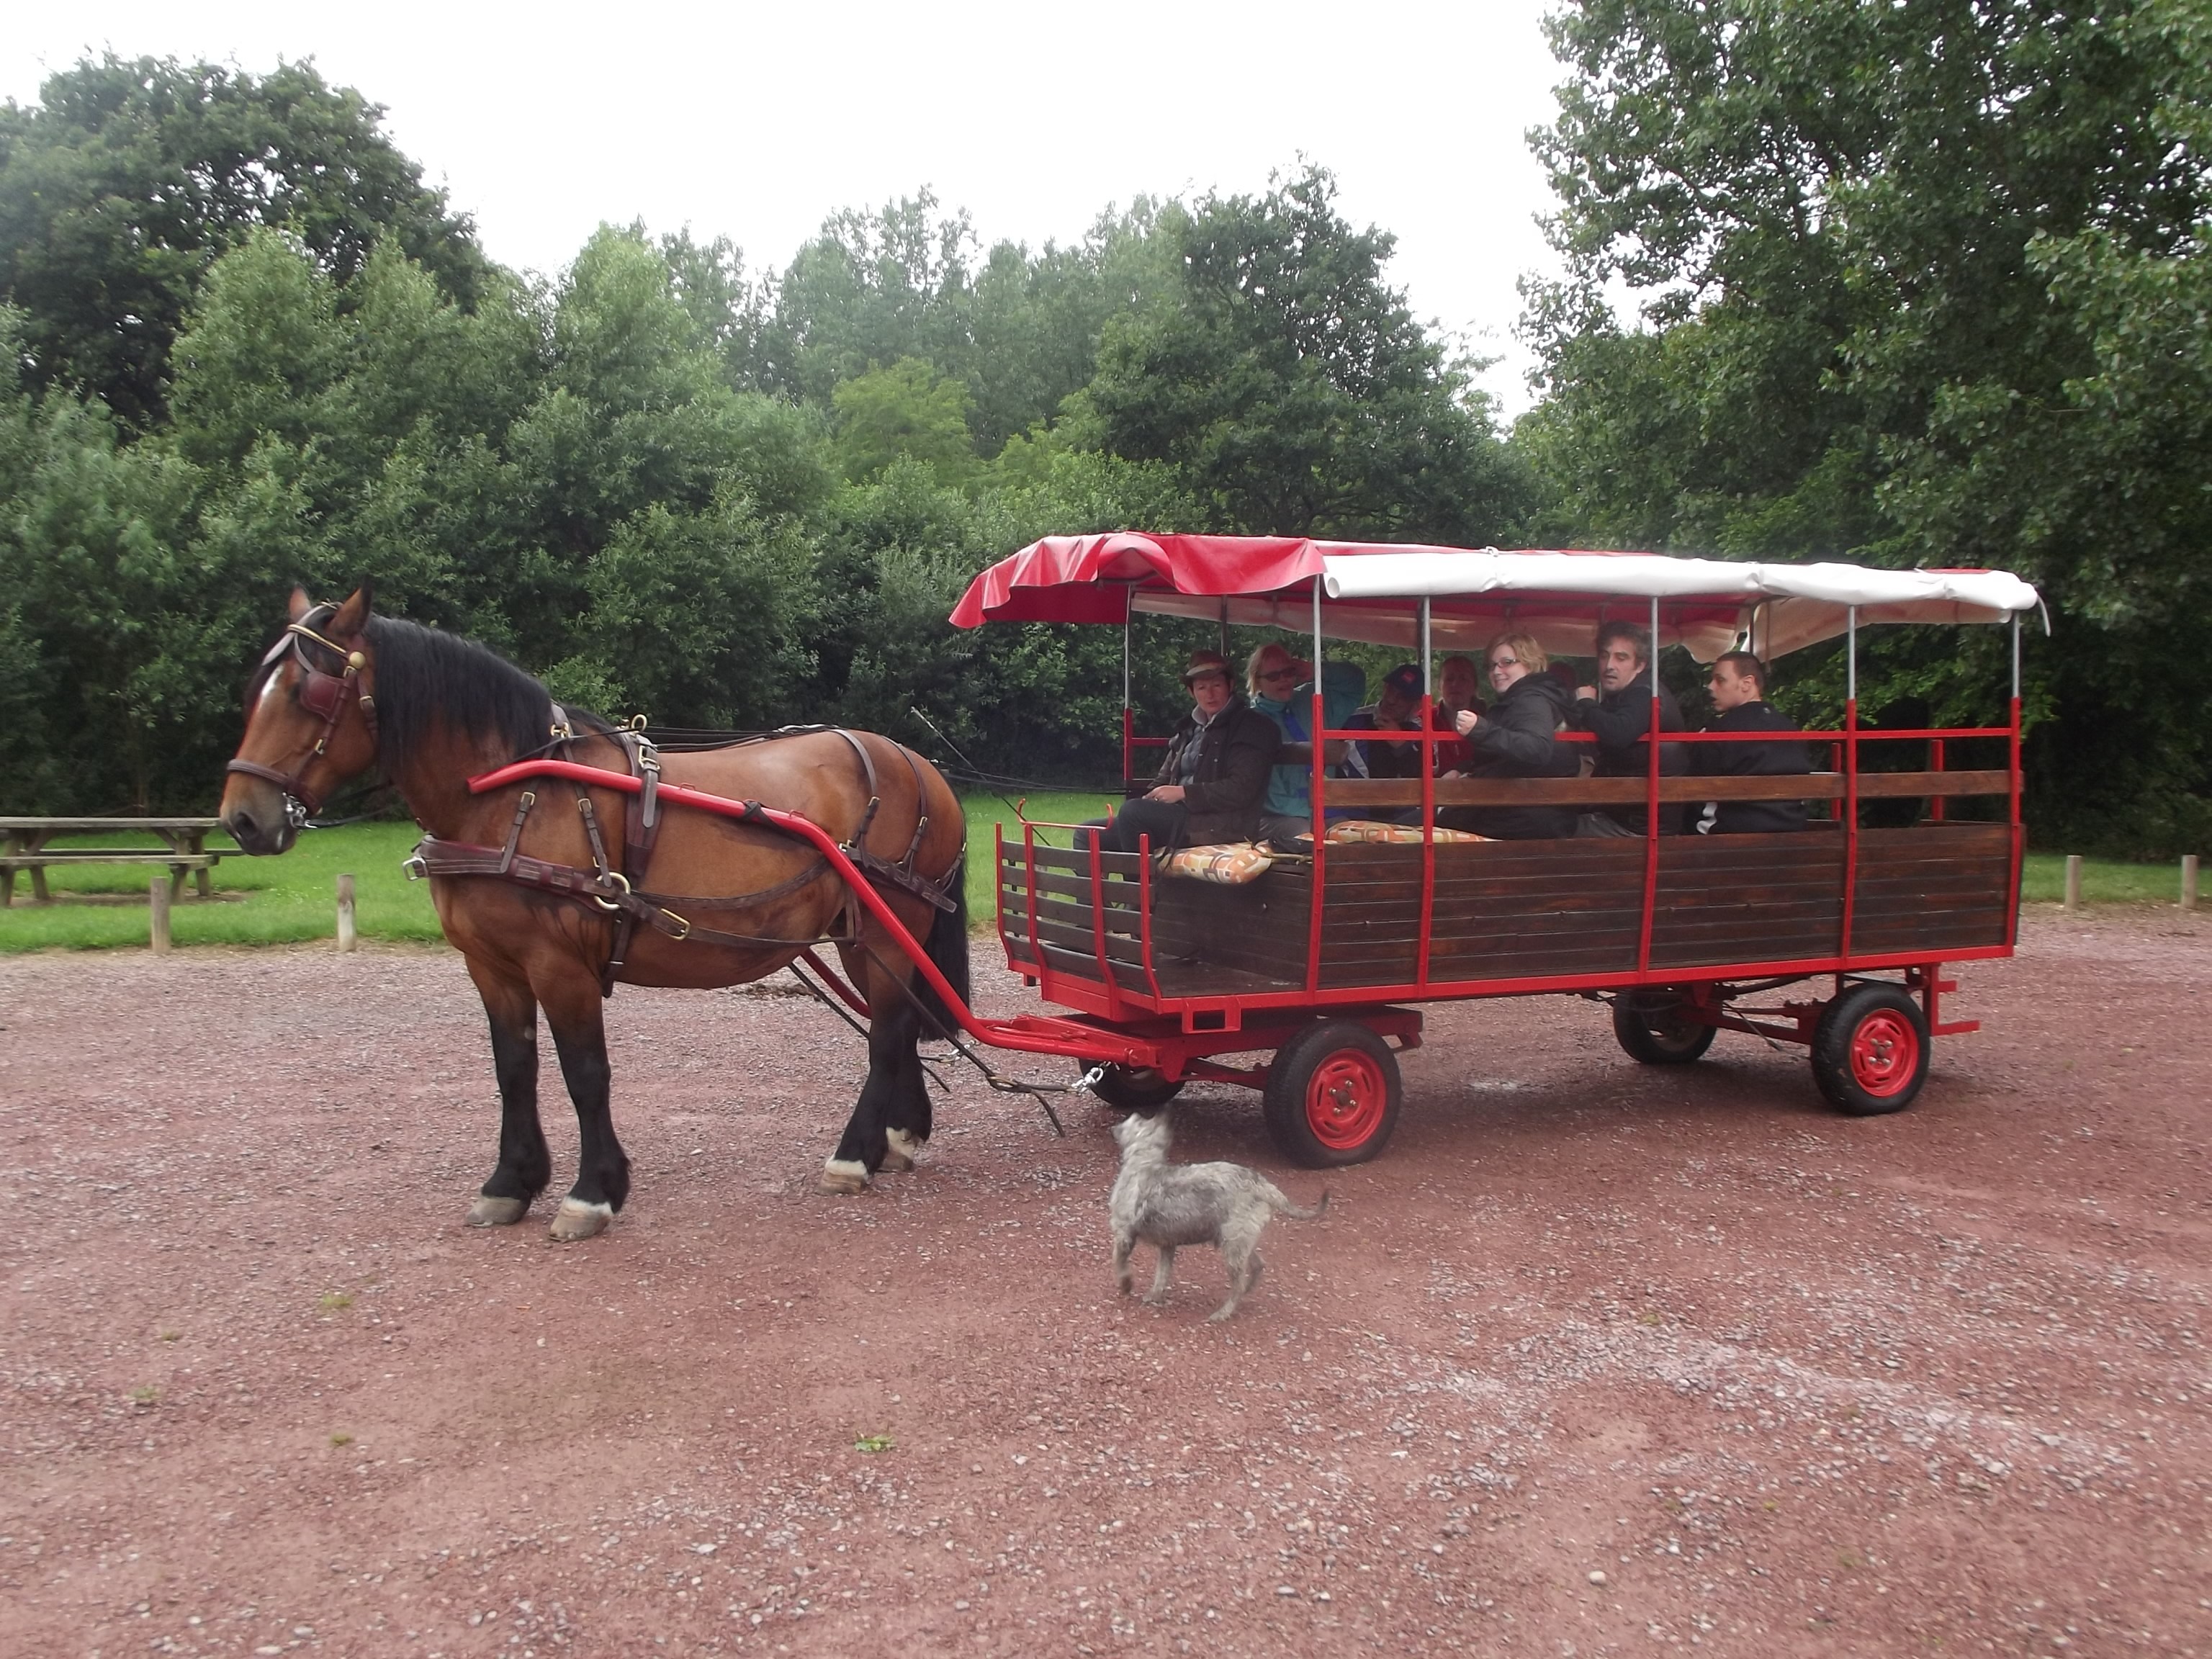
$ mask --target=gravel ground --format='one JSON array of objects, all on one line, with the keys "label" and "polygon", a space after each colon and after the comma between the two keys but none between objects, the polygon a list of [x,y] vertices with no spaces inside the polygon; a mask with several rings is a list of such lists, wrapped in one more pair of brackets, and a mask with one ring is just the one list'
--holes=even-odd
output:
[{"label": "gravel ground", "polygon": [[[618,1117],[639,1177],[629,1210],[601,1240],[556,1248],[542,1225],[472,1233],[460,1223],[492,1155],[495,1111],[480,1015],[457,957],[432,949],[61,955],[0,961],[0,1650],[10,1655],[320,1652],[366,1655],[1339,1653],[2212,1653],[2212,1368],[2206,1364],[2208,921],[2149,910],[2029,917],[2018,959],[1965,968],[1957,1010],[1986,1029],[1945,1042],[1917,1110],[1853,1121],[1821,1109],[1800,1054],[1725,1034],[1703,1066],[1647,1070],[1616,1052],[1602,1011],[1566,999],[1435,1009],[1395,1143],[1379,1164],[1332,1176],[1329,1216],[1270,1230],[1268,1277],[1227,1328],[1204,1323],[1223,1286],[1212,1252],[1188,1252],[1172,1304],[1158,1313],[1114,1296],[1103,1220],[1112,1146],[1091,1104],[1054,1140],[1034,1107],[955,1079],[925,1164],[854,1200],[811,1192],[860,1079],[859,1044],[821,1008],[789,996],[621,992],[610,1007]],[[1179,1109],[1178,1155],[1256,1162],[1303,1200],[1325,1183],[1274,1158],[1249,1095],[1200,1088]],[[548,1065],[549,1129],[570,1158],[574,1131]],[[991,971],[989,998],[1018,1006],[1018,985]]]}]

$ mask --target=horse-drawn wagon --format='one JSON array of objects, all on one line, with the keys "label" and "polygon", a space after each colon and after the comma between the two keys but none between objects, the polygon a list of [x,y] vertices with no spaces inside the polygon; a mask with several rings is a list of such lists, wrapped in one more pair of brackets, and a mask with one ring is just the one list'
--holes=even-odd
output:
[{"label": "horse-drawn wagon", "polygon": [[[993,845],[996,931],[1007,962],[1058,1011],[987,1018],[968,997],[964,830],[957,796],[929,763],[885,738],[823,727],[666,755],[633,729],[559,708],[541,683],[470,643],[372,613],[368,588],[328,606],[295,593],[290,622],[249,683],[247,728],[224,793],[222,823],[249,854],[285,851],[320,798],[374,767],[394,782],[427,834],[415,860],[486,1005],[502,1106],[499,1160],[470,1215],[479,1224],[519,1221],[551,1176],[536,1103],[538,1018],[551,1030],[581,1127],[581,1165],[552,1230],[574,1239],[601,1231],[628,1194],[629,1163],[613,1132],[601,1000],[617,982],[703,988],[757,979],[802,959],[868,1023],[869,1073],[823,1184],[856,1192],[879,1170],[908,1168],[933,1115],[915,1044],[928,1030],[1075,1062],[1100,1097],[1125,1108],[1161,1103],[1194,1079],[1254,1087],[1285,1155],[1315,1166],[1372,1158],[1389,1137],[1401,1099],[1396,1053],[1420,1042],[1423,1002],[1564,992],[1607,1000],[1620,1045],[1646,1063],[1693,1062],[1723,1030],[1807,1044],[1820,1090],[1843,1110],[1879,1114],[1908,1105],[1926,1075],[1930,1039],[1975,1028],[1942,1017],[1946,964],[2011,953],[2021,862],[2019,626],[2035,592],[2006,573],[1768,565],[1630,555],[1480,550],[1124,533],[1042,540],[977,575],[953,622],[1103,622],[1125,629],[1124,775],[1141,749],[1127,696],[1130,625],[1150,612],[1308,635],[1317,665],[1331,637],[1416,652],[1423,676],[1412,779],[1330,778],[1328,745],[1376,735],[1330,726],[1319,690],[1310,702],[1310,848],[1243,887],[1163,878],[1150,853],[1054,846],[1037,823]],[[1840,726],[1799,735],[1831,763],[1793,776],[1668,776],[1655,696],[1643,776],[1482,778],[1440,776],[1430,689],[1436,653],[1511,629],[1563,653],[1584,650],[1595,623],[1627,618],[1703,660],[1741,642],[1770,658],[1843,636],[1848,678]],[[1856,704],[1856,634],[1868,624],[2011,623],[2012,691],[2002,726],[1869,729]],[[1438,807],[1641,808],[1647,826],[1677,802],[1824,803],[1826,813],[1796,833],[1450,841],[1434,829]],[[1394,841],[1340,845],[1329,815],[1347,807],[1405,817],[1419,827]],[[1667,732],[1667,744],[1766,740],[1723,732]],[[1922,763],[1903,771],[1866,761],[1886,745]],[[1909,804],[1900,823],[1862,809]]]},{"label": "horse-drawn wagon", "polygon": [[[1054,848],[1033,824],[994,848],[999,933],[1009,966],[1094,1028],[1146,1045],[1142,1069],[1112,1066],[1097,1086],[1109,1101],[1141,1105],[1199,1078],[1260,1090],[1270,1133],[1285,1156],[1313,1166],[1371,1158],[1389,1135],[1401,1096],[1394,1051],[1419,1042],[1418,1002],[1568,992],[1608,1000],[1620,1046],[1649,1064],[1695,1061],[1723,1030],[1806,1044],[1820,1091],[1842,1110],[1871,1115],[1909,1105],[1926,1074],[1930,1039],[1976,1029],[1943,1017],[1947,963],[2008,956],[2014,945],[2021,854],[2017,629],[2034,590],[2007,573],[1750,564],[1656,556],[1482,551],[1254,538],[1116,535],[1047,539],[981,574],[953,619],[1121,623],[1146,612],[1309,635],[1316,665],[1331,638],[1388,645],[1415,655],[1423,670],[1417,779],[1330,778],[1323,745],[1375,733],[1328,727],[1317,682],[1311,700],[1311,851],[1238,886],[1162,878],[1146,854]],[[1587,653],[1595,624],[1626,618],[1705,661],[1737,645],[1770,659],[1843,635],[1847,691],[1839,727],[1801,734],[1832,763],[1800,776],[1663,776],[1656,697],[1644,777],[1440,778],[1430,710],[1435,657],[1512,628],[1561,653]],[[1862,724],[1856,695],[1857,631],[1869,624],[1996,623],[2013,625],[2013,687],[2004,725],[1875,730]],[[1675,803],[1786,799],[1828,804],[1801,832],[1466,842],[1437,837],[1436,809],[1473,805],[1643,806],[1654,823]],[[1396,843],[1334,842],[1327,821],[1346,806],[1411,817],[1423,830]],[[1667,744],[1765,740],[1718,732],[1668,732]],[[1912,770],[1866,763],[1877,746],[1921,761]],[[1142,740],[1124,711],[1125,775]],[[1908,808],[1865,823],[1875,799]],[[1226,1054],[1273,1055],[1262,1064],[1223,1065]]]}]

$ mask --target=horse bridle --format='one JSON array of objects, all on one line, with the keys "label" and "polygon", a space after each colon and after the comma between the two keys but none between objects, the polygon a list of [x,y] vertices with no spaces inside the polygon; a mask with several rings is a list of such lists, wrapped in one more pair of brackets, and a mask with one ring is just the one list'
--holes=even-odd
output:
[{"label": "horse bridle", "polygon": [[[290,774],[252,761],[233,758],[225,770],[259,778],[276,785],[287,797],[287,812],[296,828],[320,810],[320,798],[303,783],[305,770],[325,754],[344,714],[356,676],[366,664],[366,656],[358,649],[348,651],[319,632],[313,624],[325,625],[336,608],[325,605],[299,622],[291,623],[263,659],[255,685],[264,688],[288,655],[296,659],[300,671],[296,696],[301,706],[324,721],[311,748]],[[377,737],[378,721],[373,696],[365,691],[354,696],[372,741]],[[327,649],[342,665],[342,672],[334,674],[321,669],[307,654],[306,641]]]}]

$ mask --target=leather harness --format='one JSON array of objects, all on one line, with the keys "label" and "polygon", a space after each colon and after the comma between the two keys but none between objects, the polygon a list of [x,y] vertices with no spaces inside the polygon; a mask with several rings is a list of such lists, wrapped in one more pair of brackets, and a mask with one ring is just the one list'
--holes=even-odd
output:
[{"label": "leather harness", "polygon": [[[605,734],[618,744],[628,775],[640,779],[640,791],[627,796],[620,866],[610,862],[595,806],[586,788],[578,785],[575,800],[593,855],[590,869],[543,860],[518,851],[524,827],[538,802],[537,790],[526,788],[519,799],[502,846],[495,848],[424,836],[404,866],[410,877],[489,877],[594,906],[615,918],[615,939],[602,974],[602,994],[609,996],[641,921],[670,939],[742,948],[810,945],[823,940],[776,938],[702,927],[690,919],[693,913],[753,909],[791,896],[832,872],[827,858],[763,890],[728,896],[677,896],[647,890],[644,886],[661,822],[658,795],[661,768],[659,749],[633,727],[619,727]],[[913,865],[931,821],[918,812],[916,828],[902,858],[893,861],[872,852],[863,843],[881,803],[876,769],[866,746],[843,727],[786,727],[775,738],[831,730],[845,740],[860,763],[869,793],[859,824],[839,848],[875,883],[897,888],[950,915],[958,907],[945,890],[963,872],[964,857],[935,882],[917,873]],[[556,704],[549,747],[570,759],[576,734],[566,713]],[[827,941],[843,944],[859,937],[857,907],[848,901],[846,937]],[[918,805],[927,798],[912,752],[898,745],[915,782]]]}]

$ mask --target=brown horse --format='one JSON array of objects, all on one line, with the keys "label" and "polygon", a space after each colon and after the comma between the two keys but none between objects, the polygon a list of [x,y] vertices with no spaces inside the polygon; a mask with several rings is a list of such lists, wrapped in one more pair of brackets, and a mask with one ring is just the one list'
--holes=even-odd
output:
[{"label": "brown horse", "polygon": [[775,829],[617,792],[544,777],[476,794],[467,780],[514,760],[550,756],[798,812],[839,839],[960,997],[968,995],[963,816],[952,789],[931,764],[879,735],[825,730],[665,757],[597,718],[557,709],[544,684],[480,646],[403,621],[373,615],[366,585],[340,606],[316,606],[295,591],[289,626],[248,684],[246,732],[222,800],[221,821],[248,854],[282,854],[319,802],[345,781],[380,765],[428,835],[422,853],[444,935],[462,954],[487,1010],[502,1114],[497,1163],[468,1215],[472,1225],[518,1223],[552,1175],[537,1103],[538,1012],[543,1009],[580,1121],[580,1168],[550,1227],[556,1240],[585,1239],[604,1230],[628,1196],[629,1164],[612,1125],[601,1000],[615,983],[710,989],[749,981],[785,967],[807,945],[830,939],[871,1009],[868,1077],[821,1182],[825,1191],[858,1192],[878,1169],[904,1170],[931,1129],[931,1107],[915,1048],[924,1010],[944,1016],[904,953],[812,847]]}]

